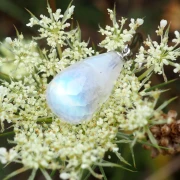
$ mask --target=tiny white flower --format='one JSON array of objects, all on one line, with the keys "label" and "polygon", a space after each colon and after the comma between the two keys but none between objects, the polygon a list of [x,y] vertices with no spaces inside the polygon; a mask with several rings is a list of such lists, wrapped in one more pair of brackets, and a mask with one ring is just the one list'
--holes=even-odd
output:
[{"label": "tiny white flower", "polygon": [[103,123],[103,119],[101,118],[97,121],[97,125],[102,125]]},{"label": "tiny white flower", "polygon": [[2,164],[6,164],[7,162],[7,153],[8,155],[6,148],[2,147],[0,149],[0,161]]},{"label": "tiny white flower", "polygon": [[180,33],[177,31],[174,32],[174,33],[177,39],[180,37]]},{"label": "tiny white flower", "polygon": [[164,20],[164,19],[160,21],[160,27],[163,28],[167,25],[167,20]]},{"label": "tiny white flower", "polygon": [[119,148],[117,147],[115,147],[111,150],[114,152],[118,152],[119,150]]},{"label": "tiny white flower", "polygon": [[81,167],[83,169],[85,169],[89,167],[87,164],[82,164]]},{"label": "tiny white flower", "polygon": [[12,43],[12,39],[9,37],[8,37],[4,40],[8,43],[11,44]]},{"label": "tiny white flower", "polygon": [[65,172],[64,172],[60,174],[60,178],[65,179],[65,180],[70,178],[70,174]]},{"label": "tiny white flower", "polygon": [[142,25],[144,22],[144,20],[140,18],[137,19],[137,24],[140,25]]}]

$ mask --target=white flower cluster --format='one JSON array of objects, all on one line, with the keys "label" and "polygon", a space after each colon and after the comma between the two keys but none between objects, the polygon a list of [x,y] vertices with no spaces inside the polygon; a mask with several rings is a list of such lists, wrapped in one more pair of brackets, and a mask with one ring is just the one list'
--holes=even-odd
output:
[{"label": "white flower cluster", "polygon": [[[51,169],[60,169],[62,179],[70,178],[71,179],[79,179],[82,169],[90,169],[92,164],[100,162],[104,156],[105,152],[109,150],[113,151],[117,149],[117,145],[114,141],[116,137],[119,127],[124,130],[133,130],[147,124],[149,116],[150,116],[153,110],[148,108],[148,105],[139,107],[137,100],[140,98],[138,91],[141,85],[136,77],[131,72],[126,69],[119,78],[116,84],[113,92],[109,100],[104,104],[99,112],[94,116],[93,120],[89,121],[77,126],[74,126],[55,118],[51,124],[37,124],[36,122],[29,119],[29,121],[22,119],[14,124],[14,130],[16,134],[14,140],[16,144],[15,149],[18,154],[18,156],[25,167],[32,169],[42,168]],[[35,111],[33,108],[37,109],[37,105],[31,104],[32,108],[27,105],[26,110],[27,114],[25,116],[31,115],[32,111],[40,114],[41,110]],[[62,169],[62,163],[59,164],[59,159],[67,163],[65,168]],[[11,85],[11,89],[15,89],[16,86]],[[126,117],[123,116],[126,111],[127,113]],[[22,87],[22,84],[19,84],[18,87]],[[137,108],[136,106],[134,102],[137,102]],[[46,111],[44,106],[41,107]],[[42,101],[40,105],[44,105]],[[35,117],[35,113],[31,116]],[[28,90],[24,87],[26,92]],[[139,121],[136,120],[140,117]],[[15,94],[11,95],[15,97]]]},{"label": "white flower cluster", "polygon": [[141,100],[142,101],[136,102],[134,107],[128,111],[127,112],[126,116],[123,121],[123,117],[120,126],[121,129],[126,130],[132,131],[138,129],[145,127],[148,123],[148,122],[154,114],[153,104],[154,103],[145,101],[145,102]]},{"label": "white flower cluster", "polygon": [[66,48],[62,53],[62,59],[59,63],[61,64],[62,68],[64,68],[68,66],[73,64],[78,61],[86,58],[87,57],[94,55],[94,49],[93,51],[92,47],[88,48],[87,49],[88,43],[83,41],[81,43],[81,35],[79,27],[72,32],[74,35],[70,37],[69,42],[69,46],[71,47]]},{"label": "white flower cluster", "polygon": [[3,92],[5,93],[2,92],[0,109],[2,112],[0,116],[1,125],[4,120],[6,120],[9,122],[17,123],[19,121],[29,120],[30,121],[35,121],[40,117],[47,117],[48,113],[48,111],[45,99],[45,93],[44,95],[45,88],[43,91],[43,85],[39,84],[39,87],[36,82],[31,75],[23,79],[23,81],[19,81],[15,82],[14,81],[8,82],[3,82],[3,86],[1,86],[1,90],[5,91]]},{"label": "white flower cluster", "polygon": [[1,147],[0,150],[0,161],[2,164],[6,164],[7,162],[11,162],[16,158],[18,154],[17,153],[13,148],[8,151],[10,152],[7,152],[7,149],[3,147]]},{"label": "white flower cluster", "polygon": [[114,123],[115,121],[114,122],[115,118],[117,122],[117,126],[119,126],[121,130],[126,131],[131,131],[139,129],[139,131],[148,124],[148,122],[154,115],[153,101],[147,101],[143,100],[141,93],[138,93],[142,85],[139,81],[137,77],[130,71],[128,69],[124,69],[116,83],[114,90],[114,91],[111,96],[107,103],[103,106],[99,115],[100,116],[100,120],[98,122],[99,124],[101,120],[103,124],[105,122]]},{"label": "white flower cluster", "polygon": [[43,77],[46,78],[50,76],[54,76],[61,70],[61,66],[59,65],[60,59],[59,60],[58,55],[56,49],[49,50],[51,51],[49,53],[48,51],[44,49],[42,52],[43,56],[42,61],[42,65],[41,63],[38,69],[40,73],[43,73]]},{"label": "white flower cluster", "polygon": [[[32,17],[27,25],[28,26],[32,27],[35,25],[37,25],[41,27],[39,30],[40,34],[40,38],[34,38],[37,39],[46,38],[48,45],[52,47],[49,51],[45,49],[42,52],[42,62],[38,68],[39,73],[43,73],[43,77],[47,78],[47,77],[56,75],[57,73],[65,68],[70,65],[80,60],[89,56],[91,56],[94,54],[94,50],[90,47],[88,49],[88,43],[81,41],[81,33],[79,27],[75,29],[70,30],[67,28],[71,25],[69,24],[71,23],[67,22],[72,16],[74,10],[74,6],[69,6],[69,8],[65,11],[64,16],[62,13],[61,15],[61,10],[59,9],[54,13],[52,13],[52,9],[48,6],[48,10],[50,17],[47,17],[43,15],[40,16],[42,20],[38,20],[31,12]],[[63,46],[63,50],[62,52],[62,48]]]},{"label": "white flower cluster", "polygon": [[[41,20],[38,20],[33,14],[28,26],[38,25],[42,27],[39,30],[41,38],[46,38],[50,49],[37,52],[37,44],[33,41],[29,42],[25,42],[22,35],[13,41],[7,37],[6,42],[13,53],[11,60],[19,67],[26,69],[26,73],[20,73],[24,78],[13,80],[11,74],[7,73],[10,77],[9,81],[2,81],[0,88],[0,119],[2,127],[5,120],[13,125],[15,134],[14,141],[15,147],[8,152],[5,148],[0,148],[0,162],[5,163],[15,161],[21,162],[27,169],[47,169],[58,170],[61,179],[79,180],[84,169],[88,169],[91,173],[95,174],[91,166],[102,162],[105,152],[110,151],[114,152],[121,161],[123,159],[118,152],[118,148],[116,142],[116,136],[119,131],[126,131],[131,132],[136,135],[145,133],[145,128],[152,123],[152,118],[157,119],[155,117],[154,102],[155,98],[142,90],[151,87],[146,76],[140,79],[134,73],[138,68],[131,59],[125,63],[122,71],[109,98],[96,113],[91,120],[78,125],[74,125],[66,123],[55,117],[46,104],[45,95],[46,88],[53,76],[68,66],[82,59],[95,54],[94,49],[88,47],[88,42],[81,41],[80,30],[79,28],[66,32],[65,30],[70,24],[66,21],[71,18],[75,6],[70,6],[63,16],[61,10],[57,10],[54,14],[48,6],[48,10],[51,18],[41,15]],[[161,72],[163,66],[162,63],[167,64],[165,60],[171,65],[178,55],[180,49],[174,47],[170,49],[167,45],[167,33],[163,34],[163,29],[166,25],[166,21],[161,21],[159,29],[157,33],[161,34],[162,40],[161,44],[147,40],[145,44],[149,45],[149,51],[141,47],[139,53],[136,57],[135,62],[148,68],[153,65],[155,72]],[[107,51],[120,49],[120,52],[124,48],[125,44],[131,40],[137,28],[144,23],[142,19],[131,19],[129,26],[129,30],[123,28],[126,21],[124,18],[117,22],[115,16],[115,12],[108,10],[113,26],[106,26],[105,30],[100,27],[100,33],[106,35],[104,40],[100,43],[100,46],[106,48]],[[176,38],[172,41],[178,45],[180,41],[178,32],[175,31]],[[162,58],[162,52],[164,52],[163,61],[157,61]],[[1,64],[5,63],[3,58]]]},{"label": "white flower cluster", "polygon": [[[84,123],[78,126],[73,126],[58,119],[54,119],[52,123],[48,125],[44,124],[44,125],[32,122],[28,122],[24,121],[16,124],[14,128],[16,134],[14,140],[16,144],[15,150],[18,152],[18,156],[25,167],[33,169],[41,168],[52,169],[59,169],[61,172],[61,178],[66,179],[62,177],[66,174],[70,179],[79,179],[82,169],[86,169],[91,168],[91,165],[95,163],[100,162],[103,157],[105,152],[109,150],[115,149],[117,145],[114,143],[114,139],[118,130],[118,126],[113,125],[117,121],[112,119],[111,123],[107,121],[98,125],[96,117],[95,119],[89,122]],[[63,167],[63,164],[59,161],[66,162],[66,167]]]},{"label": "white flower cluster", "polygon": [[34,72],[36,69],[38,65],[42,63],[42,61],[37,50],[37,43],[34,41],[25,41],[23,36],[22,34],[17,36],[19,37],[12,40],[10,37],[6,38],[6,42],[4,45],[9,51],[8,53],[7,49],[5,52],[3,49],[2,53],[3,53],[5,57],[1,58],[0,59],[0,66],[1,72],[6,74],[12,77],[13,78],[20,79],[24,76]]},{"label": "white flower cluster", "polygon": [[172,41],[176,44],[173,46],[168,46],[168,27],[164,33],[164,31],[167,24],[167,21],[165,20],[161,20],[160,25],[158,28],[157,32],[156,30],[157,35],[161,37],[161,42],[159,43],[156,41],[152,41],[150,38],[150,36],[145,42],[145,46],[147,46],[147,49],[146,49],[142,46],[140,49],[139,53],[136,56],[135,62],[148,68],[152,67],[153,66],[154,67],[154,71],[159,74],[164,74],[164,65],[170,65],[175,67],[174,72],[176,73],[180,72],[180,64],[174,62],[180,55],[180,48],[178,47],[177,47],[180,43],[180,35],[178,31],[174,31],[176,39],[175,37]]},{"label": "white flower cluster", "polygon": [[131,23],[129,25],[130,30],[124,29],[123,28],[124,24],[125,24],[127,19],[123,18],[117,22],[116,20],[116,16],[115,12],[109,9],[108,8],[108,12],[110,16],[110,18],[112,22],[112,27],[107,25],[104,30],[102,27],[99,32],[103,35],[105,35],[105,39],[99,44],[101,48],[102,47],[103,47],[108,50],[107,51],[115,50],[119,49],[118,50],[122,51],[127,43],[127,42],[131,42],[130,41],[135,33],[136,33],[136,29],[141,25],[143,24],[144,20],[138,18],[137,20],[133,19],[131,19]]},{"label": "white flower cluster", "polygon": [[[34,122],[29,122],[23,121],[20,123],[16,123],[15,127],[14,125],[14,130],[16,133],[14,140],[15,143],[17,143],[15,150],[17,151],[21,161],[24,165],[26,167],[33,169],[37,169],[41,167],[51,169],[55,169],[60,168],[60,165],[58,165],[57,158],[57,152],[55,153],[50,147],[50,141],[48,142],[46,141],[45,136],[46,136],[44,130],[45,128],[41,125],[39,125]],[[55,133],[54,136],[55,138]]]},{"label": "white flower cluster", "polygon": [[48,11],[50,15],[50,18],[43,15],[40,15],[40,20],[33,15],[31,19],[30,18],[30,23],[29,23],[26,25],[32,27],[35,25],[39,25],[41,28],[38,30],[40,34],[40,38],[46,38],[47,42],[48,45],[53,47],[54,49],[58,44],[62,47],[67,44],[65,42],[68,37],[68,32],[65,31],[70,25],[71,24],[66,21],[69,19],[70,19],[74,11],[74,6],[69,7],[64,14],[65,15],[61,14],[61,9],[57,9],[55,13],[52,13],[52,11],[50,7],[48,5]]}]

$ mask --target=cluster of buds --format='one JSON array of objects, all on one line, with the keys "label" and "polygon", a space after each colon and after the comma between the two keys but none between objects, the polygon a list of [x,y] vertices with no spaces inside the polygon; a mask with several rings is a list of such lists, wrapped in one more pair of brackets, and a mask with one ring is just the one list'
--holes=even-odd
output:
[{"label": "cluster of buds", "polygon": [[153,157],[153,158],[159,155],[159,154],[166,155],[170,155],[175,154],[180,152],[180,120],[177,120],[177,112],[172,110],[171,110],[167,113],[169,114],[163,114],[163,115],[165,119],[171,119],[171,122],[169,123],[159,125],[155,125],[150,128],[150,130],[157,142],[160,147],[160,149],[146,145],[144,145],[144,148],[147,149],[151,150],[151,157]]}]

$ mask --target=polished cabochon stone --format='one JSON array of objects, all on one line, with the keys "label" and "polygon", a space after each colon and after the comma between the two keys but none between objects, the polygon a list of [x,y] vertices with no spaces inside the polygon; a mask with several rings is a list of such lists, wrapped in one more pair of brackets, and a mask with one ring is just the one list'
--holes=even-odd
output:
[{"label": "polished cabochon stone", "polygon": [[114,84],[118,77],[124,63],[123,59],[121,55],[114,51],[109,52],[90,57],[83,60],[68,67],[55,76],[48,86],[46,93],[46,97],[48,105],[54,114],[55,114],[61,119],[67,122],[74,124],[78,124],[86,120],[90,120],[95,112],[97,112],[103,103],[107,100],[110,95],[113,88]]}]

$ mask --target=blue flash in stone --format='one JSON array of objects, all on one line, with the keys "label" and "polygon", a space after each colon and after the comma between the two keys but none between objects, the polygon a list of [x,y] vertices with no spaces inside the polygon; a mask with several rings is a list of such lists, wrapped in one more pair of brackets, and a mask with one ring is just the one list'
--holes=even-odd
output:
[{"label": "blue flash in stone", "polygon": [[78,124],[83,121],[90,120],[94,114],[108,98],[110,95],[114,85],[124,64],[123,55],[114,51],[90,57],[83,60],[75,64],[70,66],[55,76],[48,86],[46,96],[47,102],[51,110],[55,114],[61,119],[67,122],[74,124]]}]

